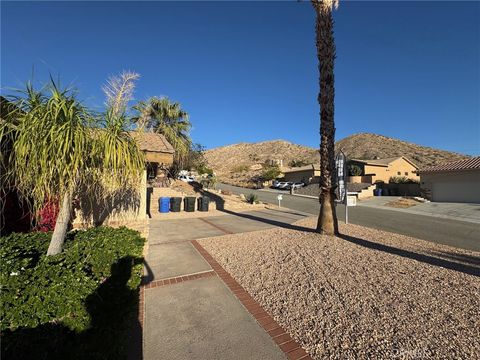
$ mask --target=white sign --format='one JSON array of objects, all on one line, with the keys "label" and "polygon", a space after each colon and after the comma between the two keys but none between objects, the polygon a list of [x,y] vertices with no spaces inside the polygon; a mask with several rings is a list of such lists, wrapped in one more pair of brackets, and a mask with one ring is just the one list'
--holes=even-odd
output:
[{"label": "white sign", "polygon": [[353,195],[347,195],[347,206],[356,206],[356,203],[357,197]]},{"label": "white sign", "polygon": [[335,161],[337,174],[337,187],[338,191],[337,196],[338,196],[337,201],[341,202],[345,202],[346,190],[346,160],[345,156],[343,152],[339,152],[336,157]]},{"label": "white sign", "polygon": [[282,194],[280,194],[277,196],[277,200],[281,201],[283,199]]}]

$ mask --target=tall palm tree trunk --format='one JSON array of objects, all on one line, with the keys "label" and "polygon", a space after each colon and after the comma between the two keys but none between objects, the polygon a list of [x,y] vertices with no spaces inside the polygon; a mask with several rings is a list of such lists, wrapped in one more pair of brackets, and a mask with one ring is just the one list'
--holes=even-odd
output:
[{"label": "tall palm tree trunk", "polygon": [[62,252],[63,246],[70,221],[72,210],[72,191],[70,190],[65,193],[63,198],[61,207],[60,207],[51,241],[46,256],[60,254],[58,253]]},{"label": "tall palm tree trunk", "polygon": [[338,225],[335,208],[335,155],[334,142],[335,136],[334,113],[334,72],[335,46],[333,32],[333,24],[332,5],[331,1],[325,1],[311,0],[316,12],[316,40],[317,54],[319,62],[320,82],[320,91],[318,97],[318,101],[320,105],[320,161],[321,167],[320,184],[321,190],[319,199],[321,207],[317,225],[317,231],[323,234],[333,235],[338,234]]}]

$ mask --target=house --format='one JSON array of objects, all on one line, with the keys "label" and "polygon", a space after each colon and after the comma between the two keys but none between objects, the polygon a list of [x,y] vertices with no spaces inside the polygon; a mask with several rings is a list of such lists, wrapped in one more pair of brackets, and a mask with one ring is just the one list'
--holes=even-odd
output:
[{"label": "house", "polygon": [[320,166],[315,164],[311,164],[305,166],[286,169],[283,172],[285,177],[285,181],[294,182],[302,182],[306,184],[315,183],[319,183],[320,171]]},{"label": "house", "polygon": [[164,135],[151,132],[142,132],[132,131],[131,134],[138,142],[140,149],[144,152],[147,165],[147,175],[148,179],[153,179],[164,174],[161,174],[173,164],[174,156],[174,148],[166,139]]},{"label": "house", "polygon": [[406,157],[400,156],[401,157],[396,157],[380,159],[363,160],[357,159],[352,159],[349,161],[349,165],[357,165],[361,170],[361,175],[349,176],[348,182],[353,183],[368,183],[372,184],[380,182],[389,183],[391,177],[405,177],[411,180],[419,181],[419,177],[417,173],[418,167],[408,159]]},{"label": "house", "polygon": [[480,157],[473,157],[473,158],[430,167],[419,170],[422,195],[432,201],[439,202],[453,202],[480,203]]}]

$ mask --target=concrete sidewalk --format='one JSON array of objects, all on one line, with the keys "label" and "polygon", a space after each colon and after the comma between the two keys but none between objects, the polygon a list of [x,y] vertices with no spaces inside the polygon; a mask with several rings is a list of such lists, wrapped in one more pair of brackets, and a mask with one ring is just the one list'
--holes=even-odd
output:
[{"label": "concrete sidewalk", "polygon": [[[298,213],[282,210],[269,209],[242,213],[231,213],[203,218],[152,221],[150,225],[149,249],[145,265],[146,278],[144,319],[143,338],[143,353],[145,359],[286,359],[286,355],[217,275],[192,244],[190,240],[233,233],[253,231],[273,227],[279,224],[290,224],[305,216]],[[163,286],[151,286],[159,283]]]}]

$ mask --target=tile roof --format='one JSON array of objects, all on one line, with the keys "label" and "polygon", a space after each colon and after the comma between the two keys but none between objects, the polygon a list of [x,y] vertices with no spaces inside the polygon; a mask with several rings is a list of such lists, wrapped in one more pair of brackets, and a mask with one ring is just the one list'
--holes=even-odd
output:
[{"label": "tile roof", "polygon": [[147,132],[131,131],[130,134],[137,140],[142,151],[158,152],[169,153],[174,153],[174,149],[172,145],[167,141],[164,135],[156,133],[151,132]]},{"label": "tile roof", "polygon": [[435,166],[427,167],[423,169],[419,170],[419,173],[423,173],[446,172],[462,171],[475,170],[480,170],[480,156],[476,157],[473,157],[469,159],[452,162]]},{"label": "tile roof", "polygon": [[371,159],[367,160],[355,159],[351,159],[351,161],[353,161],[361,163],[368,165],[382,166],[386,167],[391,163],[396,160],[401,159],[403,159],[408,162],[412,165],[416,167],[418,167],[417,166],[404,156],[398,156],[400,157],[395,157],[379,159]]}]

